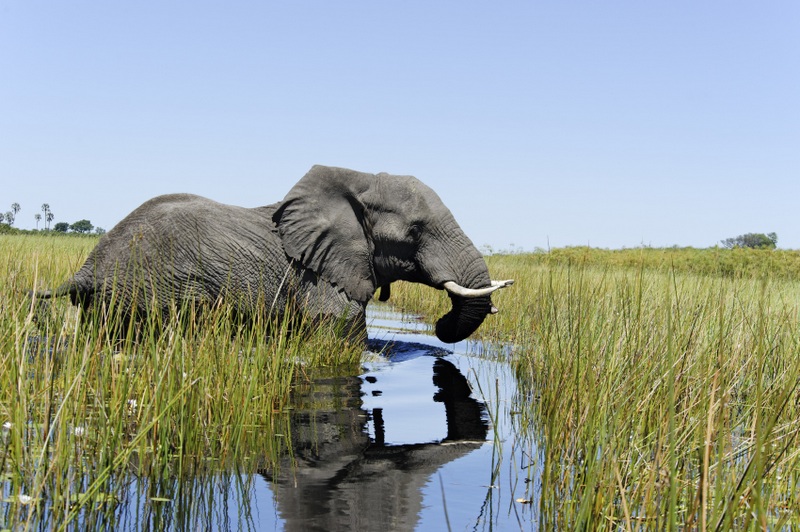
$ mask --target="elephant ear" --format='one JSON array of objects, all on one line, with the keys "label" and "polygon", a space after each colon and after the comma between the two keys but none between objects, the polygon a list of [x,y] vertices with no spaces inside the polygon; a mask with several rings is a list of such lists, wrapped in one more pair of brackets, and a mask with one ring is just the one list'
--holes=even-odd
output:
[{"label": "elephant ear", "polygon": [[370,186],[375,176],[345,169],[314,166],[288,193],[273,216],[279,232],[285,252],[325,280],[340,288],[352,299],[365,302],[371,298],[378,286],[372,263],[374,247],[367,228],[363,203],[358,199]]}]

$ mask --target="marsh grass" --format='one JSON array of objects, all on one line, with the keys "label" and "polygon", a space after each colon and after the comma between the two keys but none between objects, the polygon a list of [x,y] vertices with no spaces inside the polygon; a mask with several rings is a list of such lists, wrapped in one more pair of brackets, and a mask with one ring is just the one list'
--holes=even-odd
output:
[{"label": "marsh grass", "polygon": [[[751,274],[705,269],[691,265],[691,256],[681,256],[674,267],[654,266],[645,257],[637,264],[603,263],[602,256],[587,250],[569,260],[528,255],[496,256],[487,259],[494,278],[516,278],[516,285],[492,297],[502,313],[488,318],[477,334],[510,345],[521,392],[516,407],[517,438],[528,441],[530,456],[535,457],[541,490],[536,501],[541,526],[546,529],[780,529],[800,526],[800,439],[798,417],[800,370],[798,314],[800,284],[783,270],[773,276],[765,266],[749,266]],[[393,291],[394,303],[435,317],[447,307],[446,297],[430,302],[408,284]],[[723,258],[735,265],[737,251]]]},{"label": "marsh grass", "polygon": [[[165,519],[192,520],[184,506],[194,500],[182,492],[220,481],[219,472],[266,470],[277,465],[281,456],[292,452],[287,446],[289,396],[293,386],[303,382],[310,368],[333,367],[343,371],[356,371],[363,348],[340,341],[333,325],[293,323],[294,333],[289,335],[286,322],[237,325],[223,306],[185,320],[193,308],[174,309],[168,316],[152,313],[159,327],[116,329],[114,322],[92,316],[83,321],[66,298],[36,305],[26,294],[33,288],[54,287],[80,266],[96,240],[45,236],[0,236],[0,264],[7,274],[0,276],[0,463],[0,529],[68,528],[77,525],[115,527],[126,515],[131,492],[147,488],[147,504],[134,519],[154,523]],[[105,309],[112,317],[118,312],[113,307]]]}]

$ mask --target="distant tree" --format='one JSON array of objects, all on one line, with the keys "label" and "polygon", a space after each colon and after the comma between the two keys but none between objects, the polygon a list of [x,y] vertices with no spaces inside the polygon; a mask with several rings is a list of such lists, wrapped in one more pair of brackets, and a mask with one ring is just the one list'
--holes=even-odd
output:
[{"label": "distant tree", "polygon": [[11,206],[11,210],[5,213],[4,218],[6,222],[7,222],[9,226],[13,226],[16,216],[21,209],[20,204],[14,201]]},{"label": "distant tree", "polygon": [[767,236],[772,243],[772,248],[776,248],[777,247],[778,237],[777,233],[773,232],[771,232],[767,234]]},{"label": "distant tree", "polygon": [[95,227],[94,232],[98,235],[102,235],[106,233],[106,231],[104,228],[100,227]]},{"label": "distant tree", "polygon": [[38,213],[37,212],[34,216],[36,223],[36,228],[38,232],[38,225],[42,218],[42,215]]},{"label": "distant tree", "polygon": [[69,229],[77,233],[88,233],[92,231],[94,227],[92,223],[88,220],[84,219],[75,222],[69,226]]},{"label": "distant tree", "polygon": [[48,203],[43,203],[41,209],[44,215],[45,223],[46,221],[45,229],[49,229],[49,225],[52,221],[54,217]]},{"label": "distant tree", "polygon": [[723,247],[730,248],[736,248],[769,249],[775,249],[777,245],[778,237],[776,233],[772,232],[767,234],[757,233],[749,233],[732,238],[728,238],[721,241]]},{"label": "distant tree", "polygon": [[54,231],[59,232],[65,233],[69,231],[70,226],[68,223],[64,222],[57,222],[53,228]]}]

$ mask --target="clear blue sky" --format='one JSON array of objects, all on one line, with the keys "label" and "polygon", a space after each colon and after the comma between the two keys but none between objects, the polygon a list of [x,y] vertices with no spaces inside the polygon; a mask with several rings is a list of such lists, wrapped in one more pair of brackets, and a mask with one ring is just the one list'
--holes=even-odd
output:
[{"label": "clear blue sky", "polygon": [[315,163],[415,175],[438,192],[477,246],[533,248],[588,244],[607,248],[680,245],[705,247],[747,232],[777,232],[780,247],[800,249],[800,2],[605,1],[601,2],[298,1],[294,2],[140,1],[133,2],[0,0],[0,213],[20,202],[16,227],[33,228],[42,203],[49,203],[57,221],[73,222],[85,218],[108,230],[145,199],[167,192],[194,192],[226,203],[253,206],[276,202]]}]

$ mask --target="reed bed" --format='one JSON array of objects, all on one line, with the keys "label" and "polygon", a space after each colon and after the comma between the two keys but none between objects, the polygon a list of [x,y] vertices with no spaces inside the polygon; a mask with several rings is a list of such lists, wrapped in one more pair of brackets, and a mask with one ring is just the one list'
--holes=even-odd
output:
[{"label": "reed bed", "polygon": [[[526,442],[533,465],[526,469],[540,490],[530,496],[543,529],[793,529],[800,526],[800,396],[797,389],[800,377],[799,282],[783,268],[773,274],[766,265],[752,266],[753,257],[784,263],[766,251],[747,256],[746,271],[736,272],[692,264],[692,258],[707,259],[694,251],[666,250],[674,255],[665,263],[653,264],[645,251],[638,262],[617,263],[614,253],[584,249],[566,259],[560,253],[488,257],[493,278],[516,278],[516,285],[493,296],[501,314],[488,318],[477,334],[490,340],[511,344],[511,358],[521,391],[514,407],[519,439]],[[393,291],[394,304],[435,317],[446,308],[446,296],[429,301],[414,285],[404,285]],[[736,264],[741,256],[738,250],[715,250],[726,264]]]},{"label": "reed bed", "polygon": [[588,266],[633,268],[666,272],[673,271],[725,277],[739,279],[768,276],[772,279],[793,280],[800,279],[800,250],[783,250],[740,248],[727,249],[718,247],[706,248],[653,248],[647,247],[609,250],[584,247],[566,247],[523,255],[529,263],[548,264],[581,264]]},{"label": "reed bed", "polygon": [[[290,335],[284,322],[243,327],[230,320],[225,307],[187,320],[188,307],[167,318],[168,326],[159,334],[147,326],[135,338],[132,330],[119,341],[112,326],[97,318],[81,322],[66,298],[38,306],[26,294],[33,288],[54,287],[78,268],[97,241],[93,238],[0,235],[0,265],[5,272],[0,281],[0,529],[116,528],[123,521],[155,526],[169,518],[173,524],[196,524],[185,506],[195,501],[201,516],[211,502],[182,493],[220,482],[219,473],[264,470],[274,467],[287,452],[289,392],[315,368],[334,366],[342,372],[357,372],[362,349],[339,340],[333,328],[304,326]],[[130,517],[130,498],[143,490],[146,495],[140,514]]]}]

